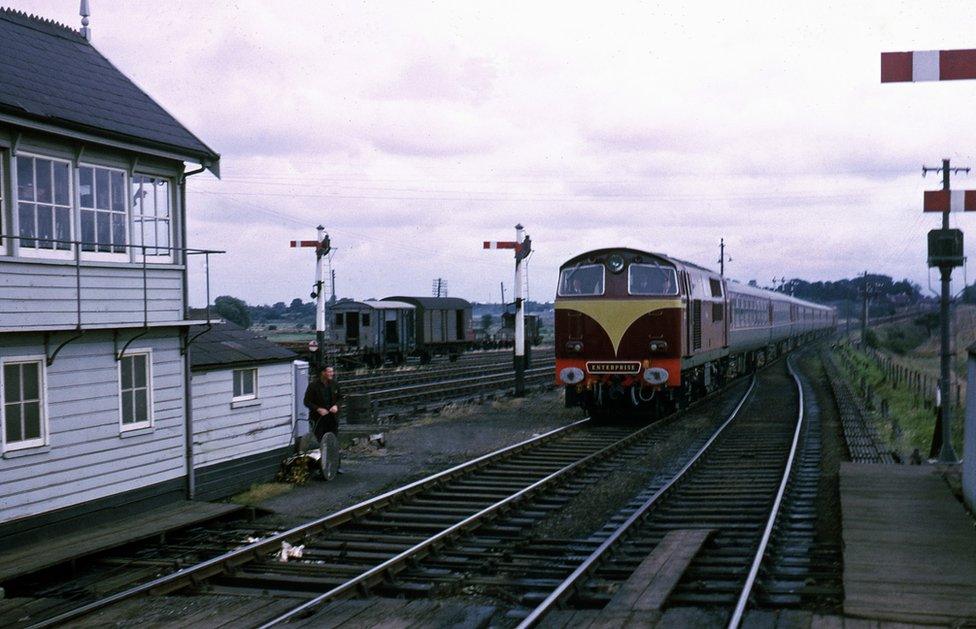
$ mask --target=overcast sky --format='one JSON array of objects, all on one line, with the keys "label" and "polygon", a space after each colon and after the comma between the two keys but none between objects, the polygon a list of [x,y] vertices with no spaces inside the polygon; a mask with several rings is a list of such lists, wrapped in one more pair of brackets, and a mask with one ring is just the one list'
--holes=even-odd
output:
[{"label": "overcast sky", "polygon": [[[869,270],[928,284],[925,233],[939,224],[939,214],[921,214],[922,190],[940,188],[938,176],[921,177],[921,165],[976,165],[976,81],[880,85],[880,51],[974,48],[972,2],[725,2],[721,3],[423,2],[114,2],[91,0],[94,45],[221,156],[222,180],[203,174],[189,180],[189,246],[228,250],[212,263],[213,294],[230,294],[258,304],[307,297],[313,280],[313,253],[288,249],[288,239],[312,237],[319,222],[332,234],[338,295],[358,298],[430,293],[433,278],[445,278],[451,296],[498,301],[500,281],[511,291],[514,267],[510,252],[481,251],[481,240],[513,240],[515,223],[524,223],[536,249],[528,266],[531,299],[552,299],[559,263],[574,255],[601,246],[628,245],[717,267],[719,238],[728,244],[727,276],[768,284],[773,277],[832,280]],[[79,27],[78,0],[9,2],[10,6]],[[965,229],[976,224],[976,215],[953,215],[953,224]],[[975,173],[952,187],[976,187]]]}]

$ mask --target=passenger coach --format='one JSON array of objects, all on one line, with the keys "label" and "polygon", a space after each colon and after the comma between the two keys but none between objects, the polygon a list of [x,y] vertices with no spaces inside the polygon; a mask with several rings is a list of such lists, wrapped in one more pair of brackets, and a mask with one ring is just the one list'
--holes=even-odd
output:
[{"label": "passenger coach", "polygon": [[592,410],[614,407],[670,407],[711,391],[730,379],[832,328],[836,323],[833,309],[779,293],[740,285],[702,267],[656,253],[624,248],[591,251],[570,259],[560,269],[555,308],[556,383],[566,387],[567,403],[578,403]]}]

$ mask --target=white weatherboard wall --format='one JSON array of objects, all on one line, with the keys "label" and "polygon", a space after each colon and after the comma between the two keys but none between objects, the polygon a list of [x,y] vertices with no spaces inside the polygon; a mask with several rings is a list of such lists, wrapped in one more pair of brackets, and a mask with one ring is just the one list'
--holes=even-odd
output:
[{"label": "white weatherboard wall", "polygon": [[193,420],[194,467],[198,468],[245,457],[289,446],[292,442],[294,415],[294,390],[292,361],[282,363],[259,365],[257,377],[258,396],[255,400],[233,403],[233,368],[193,372],[191,381]]},{"label": "white weatherboard wall", "polygon": [[[154,423],[153,428],[120,433],[119,375],[111,332],[89,332],[64,347],[46,372],[49,443],[46,447],[4,453],[0,460],[0,523],[35,515],[175,479],[185,475],[184,402],[183,359],[177,330],[170,328],[152,332],[137,340],[131,348],[152,349]],[[0,335],[0,358],[45,354],[43,338],[40,334]],[[52,338],[51,351],[69,335],[61,333]],[[137,332],[127,329],[120,336],[122,343]]]},{"label": "white weatherboard wall", "polygon": [[37,330],[48,326],[64,328],[77,325],[80,294],[81,325],[141,324],[148,318],[149,323],[171,322],[183,319],[182,284],[183,268],[170,265],[148,265],[144,282],[142,266],[134,265],[83,263],[80,269],[80,292],[74,266],[61,262],[0,258],[0,328],[11,330]]}]

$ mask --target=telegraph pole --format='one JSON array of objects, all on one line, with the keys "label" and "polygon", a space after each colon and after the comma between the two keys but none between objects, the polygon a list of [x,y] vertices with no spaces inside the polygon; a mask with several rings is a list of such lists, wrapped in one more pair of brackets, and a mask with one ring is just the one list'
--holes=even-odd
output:
[{"label": "telegraph pole", "polygon": [[720,266],[720,276],[724,277],[724,267],[726,262],[732,262],[733,260],[731,256],[726,256],[725,249],[724,238],[720,238],[720,257],[718,261]]},{"label": "telegraph pole", "polygon": [[862,275],[864,279],[860,290],[862,298],[861,325],[861,341],[862,347],[866,347],[866,334],[868,322],[868,308],[869,292],[867,280],[867,272],[866,269]]},{"label": "telegraph pole", "polygon": [[[951,283],[952,268],[963,265],[963,238],[961,230],[950,230],[949,225],[949,213],[952,209],[953,201],[950,189],[950,177],[952,173],[969,172],[969,168],[951,168],[949,159],[943,159],[941,167],[923,167],[923,177],[929,172],[942,172],[942,191],[948,202],[936,210],[942,212],[942,229],[929,231],[929,267],[939,267],[941,279],[940,312],[941,342],[941,358],[939,387],[941,431],[942,442],[939,457],[940,462],[957,462],[958,460],[951,443],[951,419],[952,411],[951,388],[952,364],[950,317]],[[930,211],[929,195],[927,192],[925,210]],[[967,201],[965,193],[961,209],[966,209]]]}]

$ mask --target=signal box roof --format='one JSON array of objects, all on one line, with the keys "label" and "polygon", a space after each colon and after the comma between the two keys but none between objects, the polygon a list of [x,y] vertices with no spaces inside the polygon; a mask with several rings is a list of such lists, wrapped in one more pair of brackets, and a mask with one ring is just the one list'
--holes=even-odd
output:
[{"label": "signal box roof", "polygon": [[190,345],[191,370],[196,371],[205,371],[247,365],[288,362],[299,358],[298,354],[230,322],[223,322],[212,326],[210,330],[205,331],[207,326],[192,326],[189,331],[190,339],[202,332]]},{"label": "signal box roof", "polygon": [[160,151],[177,158],[202,164],[219,175],[219,156],[165,110],[108,60],[78,32],[60,24],[4,7],[0,12],[0,120],[15,124],[38,123],[40,129],[57,133],[59,129],[70,129],[100,138],[109,138]]}]

